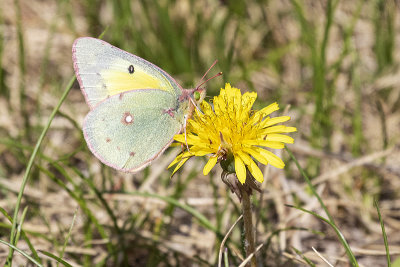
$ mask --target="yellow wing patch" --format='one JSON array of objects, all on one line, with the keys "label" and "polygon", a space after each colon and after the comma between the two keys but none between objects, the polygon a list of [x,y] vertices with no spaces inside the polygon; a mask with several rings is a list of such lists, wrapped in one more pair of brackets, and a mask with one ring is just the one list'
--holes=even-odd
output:
[{"label": "yellow wing patch", "polygon": [[113,95],[130,90],[139,89],[160,89],[165,90],[165,85],[161,80],[154,77],[142,71],[138,70],[131,74],[127,71],[123,72],[116,70],[103,70],[101,74],[103,81],[106,86],[107,94],[109,95]]},{"label": "yellow wing patch", "polygon": [[138,89],[159,89],[172,92],[173,88],[169,81],[161,74],[156,71],[152,72],[147,69],[142,67],[139,63],[131,62],[123,60],[115,60],[110,64],[110,68],[106,68],[101,71],[100,74],[106,90],[109,96],[121,93],[126,91]]}]

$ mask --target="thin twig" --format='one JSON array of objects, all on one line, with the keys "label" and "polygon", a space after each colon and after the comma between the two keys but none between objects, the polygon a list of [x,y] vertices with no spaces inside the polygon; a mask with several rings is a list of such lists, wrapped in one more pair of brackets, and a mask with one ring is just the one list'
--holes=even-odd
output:
[{"label": "thin twig", "polygon": [[253,256],[261,249],[261,246],[262,248],[264,244],[260,244],[255,250],[254,253],[252,253],[249,255],[248,256],[239,266],[240,267],[244,267],[252,258],[253,260]]},{"label": "thin twig", "polygon": [[329,261],[322,256],[314,247],[312,247],[313,251],[326,263],[331,267],[335,267],[330,263],[329,262]]},{"label": "thin twig", "polygon": [[223,239],[220,246],[218,261],[218,267],[221,267],[222,257],[222,256],[224,245],[227,239],[232,231],[236,225],[243,217],[243,215],[241,215],[234,223],[230,228]]}]

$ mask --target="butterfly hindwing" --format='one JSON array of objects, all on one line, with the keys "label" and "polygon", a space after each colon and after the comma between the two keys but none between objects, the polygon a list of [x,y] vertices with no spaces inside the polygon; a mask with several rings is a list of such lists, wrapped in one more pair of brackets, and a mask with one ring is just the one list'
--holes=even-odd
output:
[{"label": "butterfly hindwing", "polygon": [[92,109],[99,103],[111,96],[124,92],[137,89],[158,89],[166,91],[176,96],[181,95],[182,89],[173,78],[160,68],[149,62],[98,39],[88,37],[79,38],[74,42],[72,50],[73,54],[74,68],[83,93],[88,104]]},{"label": "butterfly hindwing", "polygon": [[100,103],[92,110],[86,116],[83,128],[85,138],[91,151],[104,163],[116,169],[130,172],[134,172],[143,168],[160,155],[169,145],[172,141],[173,136],[181,130],[183,122],[183,114],[175,111],[179,104],[175,95],[167,91],[150,89],[148,90],[134,90],[114,95]]}]

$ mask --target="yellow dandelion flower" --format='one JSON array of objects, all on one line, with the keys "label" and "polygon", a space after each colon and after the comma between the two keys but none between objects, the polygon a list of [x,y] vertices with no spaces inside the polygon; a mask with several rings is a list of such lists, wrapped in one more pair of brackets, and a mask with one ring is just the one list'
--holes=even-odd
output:
[{"label": "yellow dandelion flower", "polygon": [[257,97],[256,92],[241,94],[240,89],[233,88],[228,82],[218,95],[213,100],[213,107],[204,100],[201,104],[201,112],[196,110],[193,118],[188,120],[188,125],[185,133],[178,134],[173,138],[185,147],[189,148],[178,155],[168,168],[176,164],[173,174],[189,159],[194,156],[203,156],[210,155],[208,161],[204,167],[203,174],[207,175],[218,162],[227,167],[231,161],[238,179],[243,185],[246,180],[246,168],[258,182],[263,182],[263,175],[255,160],[264,165],[270,164],[278,168],[282,168],[286,165],[280,158],[264,148],[280,149],[284,148],[284,143],[293,143],[294,139],[282,133],[296,132],[296,128],[277,124],[290,120],[290,116],[283,116],[271,118],[267,115],[279,109],[278,103],[274,103],[258,111],[252,111],[252,106]]}]

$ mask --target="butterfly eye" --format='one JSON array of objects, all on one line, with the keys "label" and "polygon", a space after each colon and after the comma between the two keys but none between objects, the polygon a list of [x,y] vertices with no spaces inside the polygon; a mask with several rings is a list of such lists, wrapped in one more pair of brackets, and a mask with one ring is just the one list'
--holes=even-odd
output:
[{"label": "butterfly eye", "polygon": [[199,101],[201,97],[200,93],[197,91],[196,92],[195,91],[193,95],[195,100],[195,101]]},{"label": "butterfly eye", "polygon": [[134,71],[134,66],[132,65],[131,64],[128,68],[129,73],[132,74],[133,74],[135,70]]}]

